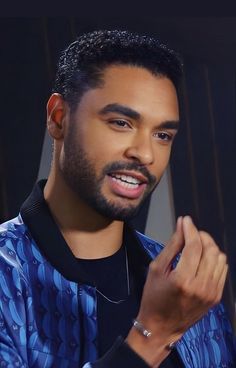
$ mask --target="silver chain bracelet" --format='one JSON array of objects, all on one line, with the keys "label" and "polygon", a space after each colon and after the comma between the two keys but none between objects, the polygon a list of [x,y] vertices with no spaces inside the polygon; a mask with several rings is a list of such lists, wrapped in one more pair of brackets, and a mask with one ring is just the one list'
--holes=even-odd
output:
[{"label": "silver chain bracelet", "polygon": [[[133,325],[143,336],[148,338],[152,336],[152,332],[148,330],[144,327],[142,323],[135,319],[133,321]],[[173,350],[175,347],[177,343],[178,342],[173,342],[169,343],[166,347],[168,350]]]},{"label": "silver chain bracelet", "polygon": [[133,321],[133,325],[142,335],[146,337],[150,337],[152,335],[151,331],[149,331],[146,329],[144,327],[141,322],[140,322],[135,319]]}]

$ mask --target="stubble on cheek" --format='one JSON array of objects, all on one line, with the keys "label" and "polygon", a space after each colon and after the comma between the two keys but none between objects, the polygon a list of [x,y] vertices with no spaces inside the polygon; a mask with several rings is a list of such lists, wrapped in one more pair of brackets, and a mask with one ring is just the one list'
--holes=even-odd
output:
[{"label": "stubble on cheek", "polygon": [[[109,218],[117,220],[126,220],[135,216],[144,201],[157,184],[157,180],[155,176],[151,175],[147,169],[134,162],[126,163],[121,161],[108,163],[102,168],[98,161],[90,159],[88,153],[81,147],[76,139],[76,135],[71,131],[64,143],[64,150],[61,155],[60,160],[60,170],[64,179],[73,192],[82,200],[99,213]],[[148,184],[146,189],[142,196],[137,200],[131,200],[119,197],[110,192],[107,180],[107,175],[112,172],[119,170],[133,170],[142,173],[148,180]]]}]

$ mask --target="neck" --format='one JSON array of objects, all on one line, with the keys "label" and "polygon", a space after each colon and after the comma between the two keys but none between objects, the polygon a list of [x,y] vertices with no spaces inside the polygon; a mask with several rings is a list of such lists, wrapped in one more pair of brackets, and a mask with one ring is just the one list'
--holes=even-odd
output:
[{"label": "neck", "polygon": [[52,169],[45,187],[44,190],[44,197],[57,224],[68,245],[75,256],[80,258],[89,259],[103,258],[113,254],[122,246],[123,232],[123,222],[119,221],[113,221],[100,215],[79,198],[68,186],[59,173]]}]

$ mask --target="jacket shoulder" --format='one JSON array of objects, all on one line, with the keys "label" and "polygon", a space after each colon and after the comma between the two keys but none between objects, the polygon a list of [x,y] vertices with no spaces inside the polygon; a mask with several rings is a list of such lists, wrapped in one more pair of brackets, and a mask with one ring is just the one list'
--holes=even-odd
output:
[{"label": "jacket shoulder", "polygon": [[9,255],[11,255],[17,251],[17,247],[20,243],[25,242],[23,243],[31,242],[29,235],[28,230],[22,219],[20,215],[19,216],[4,223],[0,224],[0,257],[2,257],[4,252],[4,251],[8,251]]},{"label": "jacket shoulder", "polygon": [[154,258],[163,250],[164,246],[163,244],[151,238],[136,230],[135,232],[140,242],[151,258]]},{"label": "jacket shoulder", "polygon": [[13,241],[14,239],[18,239],[23,237],[26,235],[27,229],[26,225],[24,224],[22,219],[20,215],[12,219],[1,224],[0,225],[0,239],[1,245],[2,247],[3,243],[8,241],[9,240]]},{"label": "jacket shoulder", "polygon": [[6,279],[11,277],[15,280],[20,279],[26,281],[23,268],[25,255],[25,249],[27,245],[31,244],[32,241],[29,236],[27,227],[23,222],[20,215],[19,216],[4,223],[0,225],[0,280]]}]

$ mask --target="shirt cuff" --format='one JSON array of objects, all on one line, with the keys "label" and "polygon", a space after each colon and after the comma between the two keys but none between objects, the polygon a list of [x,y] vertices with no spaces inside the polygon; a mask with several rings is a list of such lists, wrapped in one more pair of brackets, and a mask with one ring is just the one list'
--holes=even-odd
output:
[{"label": "shirt cuff", "polygon": [[133,368],[151,368],[134,350],[132,350],[122,337],[118,337],[114,344],[104,356],[95,362],[91,364],[92,367],[97,368]]}]

